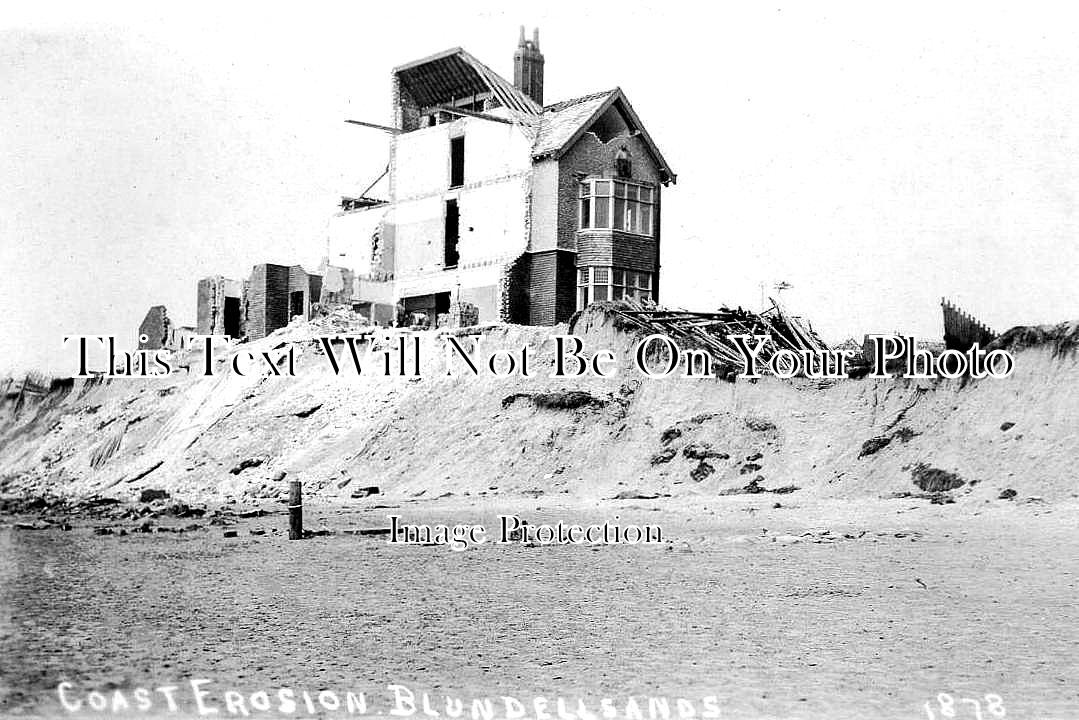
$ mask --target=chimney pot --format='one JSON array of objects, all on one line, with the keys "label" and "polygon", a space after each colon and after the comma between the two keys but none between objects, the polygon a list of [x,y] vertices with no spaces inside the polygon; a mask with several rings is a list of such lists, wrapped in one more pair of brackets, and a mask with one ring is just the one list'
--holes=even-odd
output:
[{"label": "chimney pot", "polygon": [[514,86],[541,106],[543,105],[543,92],[544,58],[539,49],[539,28],[534,28],[532,42],[525,41],[525,29],[522,24],[520,31],[520,37],[518,47],[514,55]]}]

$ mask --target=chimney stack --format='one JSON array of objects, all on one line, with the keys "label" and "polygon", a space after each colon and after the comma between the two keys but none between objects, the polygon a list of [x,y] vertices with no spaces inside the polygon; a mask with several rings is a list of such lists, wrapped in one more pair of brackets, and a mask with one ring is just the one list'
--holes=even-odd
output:
[{"label": "chimney stack", "polygon": [[543,105],[543,95],[544,57],[540,51],[539,44],[539,32],[537,27],[533,32],[533,39],[529,41],[525,39],[525,29],[523,24],[520,28],[519,44],[514,55],[514,86],[541,106]]}]

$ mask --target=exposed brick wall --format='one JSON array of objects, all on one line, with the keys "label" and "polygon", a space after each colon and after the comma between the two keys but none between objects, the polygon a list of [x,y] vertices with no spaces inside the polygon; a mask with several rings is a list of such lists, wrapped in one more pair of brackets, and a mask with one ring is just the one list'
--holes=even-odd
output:
[{"label": "exposed brick wall", "polygon": [[575,310],[575,254],[564,250],[531,253],[529,280],[529,325],[550,325],[568,320]]},{"label": "exposed brick wall", "polygon": [[212,306],[214,298],[214,278],[205,278],[198,281],[197,288],[197,317],[196,328],[199,335],[208,335],[213,334],[212,321]]},{"label": "exposed brick wall", "polygon": [[[213,276],[199,280],[197,290],[197,319],[196,328],[200,335],[227,335],[226,320],[226,304],[228,298],[234,298],[237,302],[242,303],[243,292],[238,289],[236,281],[230,280],[220,276]],[[241,306],[239,321],[236,337],[243,336],[245,323]]]},{"label": "exposed brick wall", "polygon": [[170,325],[165,306],[158,305],[150,308],[139,327],[139,336],[145,335],[147,338],[146,342],[139,341],[138,350],[155,350],[168,346],[170,334]]},{"label": "exposed brick wall", "polygon": [[271,264],[260,264],[253,267],[247,293],[247,307],[248,311],[247,336],[251,339],[259,339],[288,324],[290,273],[290,267]]},{"label": "exposed brick wall", "polygon": [[656,244],[652,239],[625,233],[615,232],[579,233],[577,262],[578,266],[612,266],[641,271],[654,272],[656,265]]},{"label": "exposed brick wall", "polygon": [[[288,285],[287,290],[288,296],[295,292],[304,292],[304,303],[303,314],[306,319],[310,318],[311,305],[319,301],[321,293],[322,277],[318,275],[309,274],[299,265],[288,267]],[[291,308],[289,304],[285,306],[286,317],[291,321]]]},{"label": "exposed brick wall", "polygon": [[407,132],[417,129],[421,126],[421,120],[420,109],[408,91],[402,85],[396,73],[392,73],[391,78],[391,97],[394,126]]},{"label": "exposed brick wall", "polygon": [[530,282],[531,254],[525,252],[504,267],[500,279],[500,319],[504,322],[519,324],[528,324],[530,320]]}]

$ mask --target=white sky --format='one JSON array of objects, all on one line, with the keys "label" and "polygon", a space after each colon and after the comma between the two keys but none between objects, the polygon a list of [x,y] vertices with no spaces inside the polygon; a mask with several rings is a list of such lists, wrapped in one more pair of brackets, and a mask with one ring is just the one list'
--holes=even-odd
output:
[{"label": "white sky", "polygon": [[132,339],[148,306],[165,303],[174,321],[194,325],[196,280],[212,273],[241,278],[258,262],[318,264],[328,221],[341,194],[358,193],[387,162],[383,134],[342,123],[344,117],[389,122],[391,67],[458,44],[510,79],[519,24],[540,26],[547,102],[621,85],[680,179],[663,197],[663,302],[695,309],[760,304],[760,283],[790,282],[783,298],[832,342],[866,332],[898,330],[939,337],[941,295],[948,295],[995,328],[1079,318],[1077,197],[1079,193],[1079,25],[1066,6],[974,3],[945,10],[940,3],[751,5],[648,3],[410,3],[246,5],[183,3],[167,14],[148,5],[28,3],[4,9],[0,24],[0,372],[32,366],[66,371],[74,353],[59,349],[63,333],[110,334]]}]

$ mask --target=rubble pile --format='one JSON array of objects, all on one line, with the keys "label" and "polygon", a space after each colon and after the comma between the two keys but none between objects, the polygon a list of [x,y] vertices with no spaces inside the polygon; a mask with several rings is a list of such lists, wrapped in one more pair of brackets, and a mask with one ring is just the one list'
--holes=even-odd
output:
[{"label": "rubble pile", "polygon": [[769,336],[772,342],[765,344],[759,355],[761,361],[766,362],[779,350],[784,349],[796,352],[810,351],[817,357],[829,349],[807,322],[789,313],[776,298],[768,298],[773,306],[759,314],[740,307],[733,309],[724,306],[715,312],[699,312],[666,309],[650,304],[645,305],[628,299],[607,304],[603,308],[618,319],[620,329],[637,329],[647,335],[656,334],[669,336],[682,346],[705,349],[721,364],[715,372],[722,377],[729,376],[732,371],[743,366],[743,357],[730,335]]}]

